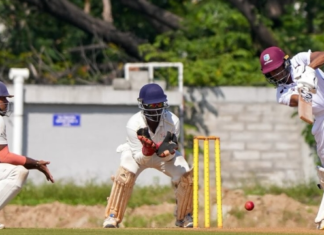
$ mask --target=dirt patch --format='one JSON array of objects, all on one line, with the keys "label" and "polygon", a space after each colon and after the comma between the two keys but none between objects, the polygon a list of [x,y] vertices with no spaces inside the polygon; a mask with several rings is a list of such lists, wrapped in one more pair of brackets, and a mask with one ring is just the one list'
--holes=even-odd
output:
[{"label": "dirt patch", "polygon": [[[247,196],[240,190],[223,190],[223,225],[224,229],[252,228],[298,228],[310,230],[314,232],[315,228],[314,221],[318,207],[304,205],[288,197],[284,194],[280,195],[275,195],[255,196],[251,195]],[[105,206],[85,206],[83,205],[73,206],[55,202],[56,203],[45,204],[34,206],[27,206],[7,205],[0,213],[0,222],[5,224],[8,227],[64,228],[100,228],[103,222]],[[174,204],[165,203],[151,206],[146,205],[132,210],[128,209],[126,213],[127,217],[125,219],[135,216],[152,217],[161,214],[173,214],[174,208]],[[247,200],[253,201],[255,205],[254,211],[247,211],[244,209],[244,205]],[[217,206],[212,199],[211,217],[213,221],[216,219]],[[203,211],[201,211],[199,224],[202,228],[204,223]],[[174,221],[165,224],[163,227],[174,227]],[[203,200],[200,200],[200,206],[203,207]],[[212,194],[210,198],[216,198]]]}]

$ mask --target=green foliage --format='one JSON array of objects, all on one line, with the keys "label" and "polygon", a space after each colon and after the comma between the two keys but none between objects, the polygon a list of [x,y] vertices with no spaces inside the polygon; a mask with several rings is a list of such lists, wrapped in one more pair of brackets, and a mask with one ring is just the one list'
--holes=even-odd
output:
[{"label": "green foliage", "polygon": [[323,46],[323,39],[322,28],[324,24],[323,13],[320,9],[324,7],[324,3],[321,1],[307,1],[299,1],[299,4],[288,4],[286,7],[286,12],[280,18],[282,25],[274,30],[274,34],[284,49],[289,52],[293,55],[301,51],[306,51],[310,49],[313,51],[322,50]]},{"label": "green foliage", "polygon": [[264,78],[259,72],[259,64],[250,35],[250,30],[249,25],[246,20],[237,10],[232,8],[229,4],[223,1],[203,1],[197,5],[186,4],[187,12],[191,13],[186,15],[183,22],[183,29],[156,36],[155,43],[142,45],[140,49],[145,57],[146,61],[162,61],[183,62],[185,71],[184,82],[186,86],[211,86],[234,85],[242,85],[247,86],[264,84]]},{"label": "green foliage", "polygon": [[[266,86],[265,80],[260,72],[258,57],[261,49],[247,20],[232,4],[227,1],[200,0],[195,3],[189,0],[179,1],[174,0],[166,1],[150,0],[151,3],[175,14],[181,19],[181,28],[161,34],[147,17],[124,5],[117,1],[111,1],[114,21],[113,25],[122,32],[129,32],[148,42],[139,48],[146,61],[167,61],[184,63],[184,81],[186,86]],[[5,26],[5,30],[0,34],[0,54],[4,55],[1,72],[5,75],[11,66],[22,67],[33,65],[37,73],[35,79],[31,79],[26,82],[52,84],[86,84],[109,83],[113,77],[120,76],[123,64],[131,60],[118,45],[111,43],[103,43],[101,39],[96,36],[90,35],[77,28],[25,4],[17,0],[2,0],[0,6],[0,22]],[[321,50],[324,46],[322,31],[324,23],[322,9],[324,5],[323,1],[308,1],[304,0],[287,4],[284,14],[275,19],[268,18],[268,11],[266,1],[258,1],[254,3],[256,15],[260,21],[271,30],[281,46],[291,54],[310,49],[315,50]],[[92,1],[90,15],[98,19],[102,18],[102,1]],[[172,86],[176,85],[176,77],[173,72],[162,72],[158,74]],[[69,0],[81,9],[85,6],[83,0]],[[97,49],[86,50],[80,48],[90,45],[102,45]]]}]

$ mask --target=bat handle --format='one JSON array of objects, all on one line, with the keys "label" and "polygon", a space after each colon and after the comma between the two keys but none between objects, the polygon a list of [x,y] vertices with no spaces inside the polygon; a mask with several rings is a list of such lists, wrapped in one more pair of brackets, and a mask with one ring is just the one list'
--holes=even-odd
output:
[{"label": "bat handle", "polygon": [[300,88],[299,91],[300,95],[304,101],[308,103],[311,102],[312,102],[313,95],[312,94],[310,91],[309,87],[304,86]]}]

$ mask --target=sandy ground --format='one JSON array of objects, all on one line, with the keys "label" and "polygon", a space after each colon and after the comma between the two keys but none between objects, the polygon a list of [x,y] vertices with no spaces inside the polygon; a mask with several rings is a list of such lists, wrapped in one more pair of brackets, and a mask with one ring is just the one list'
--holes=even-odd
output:
[{"label": "sandy ground", "polygon": [[[258,231],[262,232],[277,231],[285,231],[285,233],[309,233],[316,234],[314,221],[317,211],[317,206],[310,206],[304,205],[288,197],[284,194],[280,195],[273,195],[257,196],[251,195],[247,196],[240,190],[224,190],[222,202],[223,220],[223,230],[236,231]],[[55,203],[36,205],[38,206],[27,206],[7,205],[0,213],[0,223],[4,223],[8,227],[62,228],[100,228],[102,224],[104,216],[104,206],[85,206],[83,205],[73,206],[55,202]],[[160,205],[144,206],[131,210],[127,208],[125,219],[126,220],[134,216],[152,217],[160,214],[173,213],[174,204],[164,203]],[[244,205],[247,200],[253,201],[255,205],[254,211],[247,211],[244,209]],[[211,218],[215,220],[217,208],[214,201],[211,203],[215,205],[211,209]],[[199,214],[199,225],[203,227],[204,222],[203,211]],[[163,228],[174,228],[174,221],[165,224]],[[156,227],[153,221],[150,227]],[[212,193],[211,198],[215,198]],[[203,206],[201,201],[200,206]]]}]

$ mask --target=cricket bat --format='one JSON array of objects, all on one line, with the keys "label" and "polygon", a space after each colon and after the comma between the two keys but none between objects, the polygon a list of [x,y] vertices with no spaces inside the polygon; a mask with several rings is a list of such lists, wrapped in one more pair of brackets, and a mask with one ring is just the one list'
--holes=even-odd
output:
[{"label": "cricket bat", "polygon": [[312,106],[312,94],[309,90],[309,89],[305,87],[300,89],[299,88],[299,93],[298,112],[299,118],[307,123],[312,124],[313,124],[314,119],[313,121]]}]

